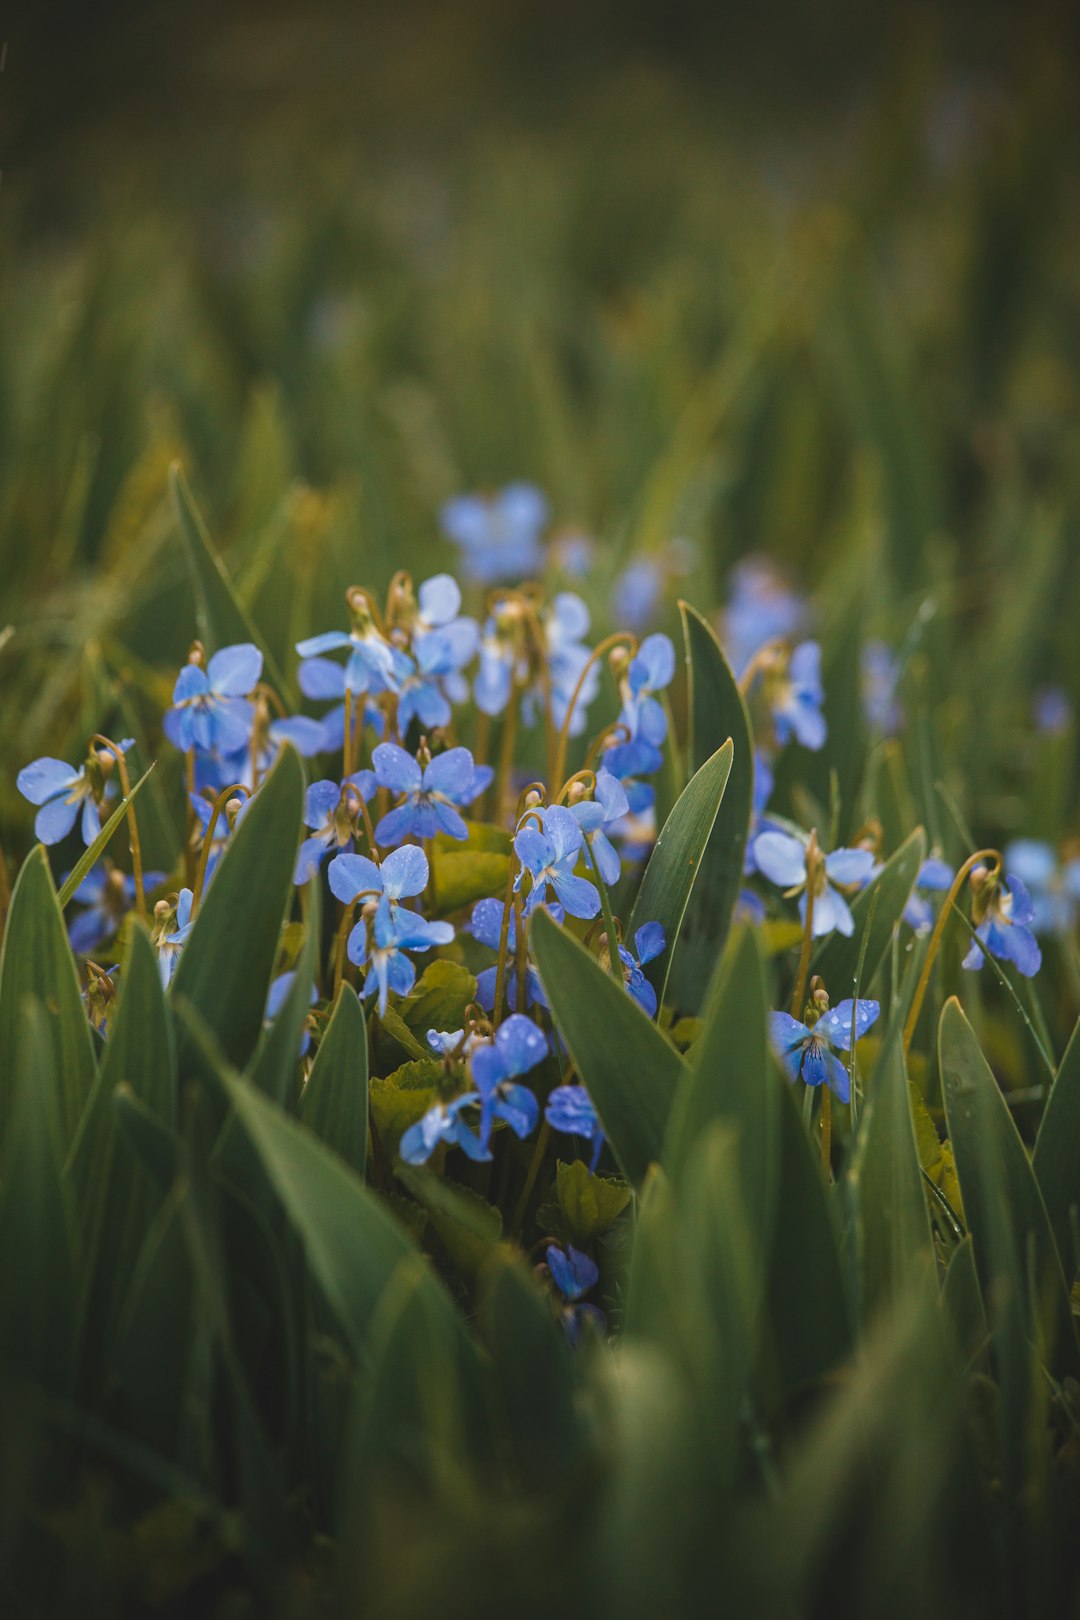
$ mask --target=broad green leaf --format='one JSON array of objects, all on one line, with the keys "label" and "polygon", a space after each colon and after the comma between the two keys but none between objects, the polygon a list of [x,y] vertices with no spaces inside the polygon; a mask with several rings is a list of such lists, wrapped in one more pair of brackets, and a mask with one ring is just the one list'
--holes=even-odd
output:
[{"label": "broad green leaf", "polygon": [[58,1090],[60,1128],[65,1149],[72,1143],[95,1080],[95,1064],[88,1022],[82,1001],[76,970],[43,845],[37,845],[24,862],[13,890],[0,959],[0,1141],[4,1138],[10,1123],[16,1079],[32,1060],[30,1053],[31,1033],[23,1015],[25,999],[33,995],[40,1003],[53,1060],[35,1072],[48,1073]]},{"label": "broad green leaf", "polygon": [[397,1178],[407,1190],[430,1214],[432,1224],[454,1265],[467,1276],[475,1276],[492,1255],[502,1236],[502,1213],[480,1195],[469,1188],[447,1180],[425,1168],[398,1165],[395,1170]]},{"label": "broad green leaf", "polygon": [[396,1157],[401,1137],[408,1128],[419,1120],[435,1100],[437,1087],[444,1074],[443,1066],[433,1058],[405,1063],[389,1077],[372,1077],[369,1086],[369,1104],[372,1126],[384,1157],[391,1161]]},{"label": "broad green leaf", "polygon": [[1079,1022],[1059,1064],[1056,1077],[1047,1100],[1034,1148],[1033,1165],[1067,1279],[1071,1282],[1080,1266],[1080,1026]]},{"label": "broad green leaf", "polygon": [[554,1486],[566,1478],[581,1459],[586,1445],[577,1405],[573,1369],[565,1335],[552,1308],[523,1264],[497,1254],[486,1274],[480,1313],[481,1332],[490,1356],[490,1377],[502,1432],[507,1435],[518,1473],[532,1487]]},{"label": "broad green leaf", "polygon": [[[417,1253],[404,1230],[379,1200],[346,1168],[340,1157],[303,1126],[289,1117],[243,1080],[219,1068],[215,1077],[235,1112],[236,1120],[253,1147],[288,1216],[302,1238],[310,1267],[355,1352],[362,1351],[373,1311],[400,1261]],[[434,1277],[426,1273],[426,1287],[439,1293]]]},{"label": "broad green leaf", "polygon": [[117,1323],[112,1373],[120,1389],[128,1426],[135,1436],[167,1457],[176,1456],[179,1433],[185,1421],[185,1398],[192,1345],[198,1328],[190,1262],[184,1233],[183,1208],[190,1189],[177,1181],[148,1228],[127,1288]]},{"label": "broad green leaf", "polygon": [[482,898],[505,892],[509,867],[509,857],[501,852],[479,851],[461,847],[454,851],[434,851],[432,858],[435,896],[433,914],[442,918]]},{"label": "broad green leaf", "polygon": [[26,995],[19,1012],[24,1041],[18,1073],[8,1078],[14,1089],[0,1172],[0,1362],[56,1393],[69,1394],[76,1370],[80,1308],[79,1245],[69,1190],[62,1179],[57,1058],[45,1011],[35,997]]},{"label": "broad green leaf", "polygon": [[658,1000],[662,1005],[674,958],[683,945],[688,905],[717,820],[731,768],[733,748],[730,738],[696,772],[675,804],[658,837],[642,879],[628,929],[629,942],[633,942],[637,929],[647,922],[659,922],[664,930],[667,948],[644,968],[656,991]]},{"label": "broad green leaf", "polygon": [[128,1084],[122,1082],[112,1090],[112,1105],[118,1126],[147,1172],[157,1183],[161,1193],[167,1192],[176,1178],[179,1162],[178,1139],[154,1111],[143,1102]]},{"label": "broad green leaf", "polygon": [[368,1130],[368,1065],[366,1026],[363,1010],[355,991],[343,981],[328,1024],[321,1038],[300,1103],[300,1116],[304,1124],[339,1155],[362,1180],[365,1174]]},{"label": "broad green leaf", "polygon": [[776,1402],[795,1389],[826,1377],[851,1353],[852,1321],[845,1291],[837,1232],[827,1191],[786,1080],[775,1066],[771,1082],[778,1091],[781,1141],[777,1211],[770,1255],[765,1318],[765,1379]]},{"label": "broad green leaf", "polygon": [[953,1329],[962,1355],[969,1362],[984,1353],[990,1337],[974,1257],[973,1243],[970,1236],[965,1236],[957,1246],[949,1261],[941,1293],[942,1308]]},{"label": "broad green leaf", "polygon": [[765,1243],[774,1217],[780,1152],[778,1102],[767,1035],[767,1008],[763,966],[755,933],[745,928],[731,936],[707,1013],[704,1031],[689,1056],[690,1071],[686,1085],[681,1088],[672,1113],[664,1160],[677,1186],[695,1144],[712,1121],[722,1119],[739,1128],[741,1185],[752,1228]]},{"label": "broad green leaf", "polygon": [[285,682],[270,651],[236,592],[223,560],[213,544],[192,496],[180,464],[175,462],[170,470],[170,489],[178,523],[184,542],[195,597],[198,632],[210,655],[229,645],[246,642],[254,643],[263,654],[265,674],[291,708],[296,706],[297,698],[290,685]]},{"label": "broad green leaf", "polygon": [[875,1068],[868,1102],[862,1116],[849,1179],[857,1205],[857,1236],[862,1313],[865,1321],[886,1304],[910,1298],[921,1281],[928,1284],[933,1278],[933,1246],[908,1094],[909,1089],[902,1045],[897,1035],[889,1040]]},{"label": "broad green leaf", "polygon": [[459,1030],[463,1027],[465,1010],[476,998],[476,977],[460,964],[438,958],[425,969],[412,992],[401,1005],[402,1019],[427,1056],[432,1052],[426,1041],[427,1031],[432,1028],[441,1031]]},{"label": "broad green leaf", "polygon": [[682,923],[670,981],[674,1001],[685,1010],[698,1011],[722,954],[743,879],[744,854],[750,829],[753,781],[753,741],[748,715],[737,682],[710,625],[689,603],[680,602],[688,675],[689,730],[688,769],[692,775],[730,738],[733,746],[730,771],[720,807]]},{"label": "broad green leaf", "polygon": [[98,836],[79,859],[61,886],[57,898],[62,911],[66,907],[86,875],[104,852],[121,822],[126,819],[127,811],[155,768],[156,761],[152,763],[134,785],[128,795],[122,798],[101,829]]},{"label": "broad green leaf", "polygon": [[98,1370],[94,1357],[104,1355],[104,1336],[115,1328],[115,1311],[161,1194],[125,1136],[119,1136],[114,1092],[123,1083],[167,1132],[175,1129],[177,1111],[175,1037],[153,947],[145,929],[138,925],[130,929],[117,1009],[110,1018],[110,1033],[95,1086],[71,1152],[66,1172],[76,1200],[86,1259],[86,1285],[89,1299],[87,1331],[90,1342],[84,1356],[92,1374]]},{"label": "broad green leaf", "polygon": [[[292,879],[305,782],[299,756],[286,745],[232,836],[207,890],[171,985],[172,998],[190,1002],[228,1060],[240,1068],[248,1061],[261,1033],[267,992],[276,959],[282,922],[293,893]],[[183,1078],[194,1053],[186,1034],[180,1033],[180,1073]]]},{"label": "broad green leaf", "polygon": [[625,1175],[637,1187],[641,1187],[650,1163],[659,1160],[677,1085],[686,1072],[686,1063],[627,992],[622,982],[604,971],[592,956],[542,909],[533,917],[531,939],[537,965],[557,1026],[567,1044],[581,1082],[587,1088]]},{"label": "broad green leaf", "polygon": [[556,1168],[556,1199],[572,1242],[579,1247],[589,1245],[599,1236],[608,1231],[630,1203],[631,1189],[621,1180],[592,1173],[582,1159],[576,1159],[569,1163],[558,1162]]},{"label": "broad green leaf", "polygon": [[869,929],[861,981],[862,993],[870,986],[885,956],[926,855],[926,837],[922,828],[916,828],[885,864],[881,872],[855,898],[850,907],[856,928],[850,937],[835,933],[827,938],[812,958],[812,971],[822,977],[834,1004],[853,994],[865,933]]}]

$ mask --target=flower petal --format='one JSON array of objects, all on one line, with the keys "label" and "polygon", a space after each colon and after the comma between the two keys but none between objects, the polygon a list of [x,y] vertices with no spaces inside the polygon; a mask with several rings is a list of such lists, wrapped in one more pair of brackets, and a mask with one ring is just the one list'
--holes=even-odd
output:
[{"label": "flower petal", "polygon": [[777,886],[787,889],[805,883],[806,875],[806,851],[802,843],[796,838],[788,834],[776,831],[768,831],[759,835],[753,843],[754,856],[758,869]]},{"label": "flower petal", "polygon": [[230,697],[245,697],[252,691],[261,677],[264,657],[258,647],[250,643],[241,643],[222,648],[209,661],[207,672],[210,688],[218,695]]}]

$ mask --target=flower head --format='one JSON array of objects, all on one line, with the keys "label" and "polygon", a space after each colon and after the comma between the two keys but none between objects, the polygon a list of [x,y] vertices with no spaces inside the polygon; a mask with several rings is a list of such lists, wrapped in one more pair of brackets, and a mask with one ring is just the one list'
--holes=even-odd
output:
[{"label": "flower head", "polygon": [[601,768],[597,773],[592,797],[575,799],[568,807],[579,825],[593,864],[609,888],[618,881],[621,869],[619,855],[611,843],[608,834],[629,812],[629,801],[622,783],[606,769]]},{"label": "flower head", "polygon": [[571,811],[561,806],[553,806],[538,812],[530,812],[530,817],[539,814],[542,830],[530,819],[523,824],[514,839],[514,849],[522,866],[515,880],[515,890],[520,888],[526,872],[531,877],[531,887],[524,906],[527,916],[545,899],[549,885],[565,909],[572,916],[589,919],[595,917],[600,909],[600,896],[595,886],[587,880],[574,875],[574,869],[585,839],[581,828]]},{"label": "flower head", "polygon": [[469,805],[487,788],[494,774],[489,766],[475,766],[471,753],[465,747],[455,747],[431,758],[423,765],[403,748],[391,743],[376,746],[371,757],[377,783],[403,796],[398,805],[381,819],[376,830],[376,841],[387,846],[399,844],[407,837],[430,838],[440,832],[456,839],[467,839],[468,829],[457,808]]},{"label": "flower head", "polygon": [[549,1053],[547,1039],[532,1021],[521,1013],[514,1013],[497,1028],[491,1041],[477,1042],[470,1055],[470,1069],[474,1085],[481,1099],[480,1140],[487,1146],[495,1119],[501,1119],[523,1140],[536,1126],[539,1111],[535,1096],[529,1088],[518,1083],[519,1078],[545,1059]]},{"label": "flower head", "polygon": [[350,962],[368,968],[363,993],[366,998],[377,991],[380,1016],[385,1013],[389,992],[408,994],[415,981],[415,968],[405,953],[450,943],[455,934],[451,923],[428,921],[399,903],[404,899],[420,894],[427,885],[429,874],[428,858],[417,845],[405,845],[391,852],[380,865],[366,857],[348,853],[338,855],[329,863],[328,878],[332,893],[345,904],[362,903],[361,916],[349,934],[346,949]]},{"label": "flower head", "polygon": [[983,966],[985,950],[1000,960],[1012,962],[1023,976],[1032,977],[1038,972],[1042,958],[1041,951],[1030,926],[1035,918],[1035,909],[1025,883],[1016,875],[994,876],[985,866],[978,866],[970,873],[973,896],[973,919],[976,923],[977,942],[973,941],[961,964],[968,970],[978,970]]},{"label": "flower head", "polygon": [[[86,908],[69,924],[69,937],[74,953],[84,955],[95,949],[98,944],[116,934],[125,916],[135,904],[136,892],[134,877],[98,862],[90,869],[74,892],[72,900]],[[152,891],[165,881],[165,873],[147,871],[144,875],[144,891]]]},{"label": "flower head", "polygon": [[639,740],[658,749],[663,745],[667,731],[667,718],[664,708],[655,695],[670,685],[675,673],[675,651],[671,639],[663,633],[655,633],[644,640],[630,664],[621,684],[623,704],[620,718],[631,741]]},{"label": "flower head", "polygon": [[490,497],[473,494],[457,496],[445,503],[439,515],[443,531],[461,550],[467,577],[482,584],[524,579],[539,574],[543,564],[541,536],[548,519],[548,505],[540,491],[529,483],[515,482]]},{"label": "flower head", "polygon": [[807,640],[789,653],[780,653],[765,672],[765,690],[778,746],[782,747],[793,738],[809,750],[819,751],[826,740],[827,728],[822,709],[824,691],[820,676],[821,652],[817,642]]},{"label": "flower head", "polygon": [[1010,843],[1003,852],[1006,872],[1023,883],[1029,895],[1033,911],[1031,927],[1034,934],[1064,937],[1074,932],[1080,913],[1080,856],[1074,855],[1060,862],[1051,844],[1031,839],[1018,839]]},{"label": "flower head", "polygon": [[363,803],[370,802],[377,788],[374,772],[364,770],[352,774],[339,783],[326,779],[312,783],[305,796],[304,823],[313,832],[301,842],[294,871],[294,883],[301,884],[317,874],[325,855],[351,849],[358,834]]},{"label": "flower head", "polygon": [[744,559],[733,571],[731,596],[723,617],[722,640],[736,674],[741,674],[755,653],[768,642],[794,637],[804,628],[808,615],[806,603],[790,587],[775,565],[766,558],[753,556]]},{"label": "flower head", "polygon": [[[874,856],[871,850],[863,848],[842,848],[815,862],[812,931],[814,938],[836,931],[848,937],[854,932],[854,920],[845,899],[833,885],[861,887],[873,872]],[[807,844],[795,836],[776,830],[762,832],[754,841],[753,852],[757,870],[791,896],[799,894],[799,914],[805,925],[807,905]]]},{"label": "flower head", "polygon": [[[18,790],[32,805],[41,806],[35,819],[35,835],[42,844],[55,845],[65,838],[81,815],[80,830],[84,845],[91,846],[101,829],[100,808],[114,788],[111,778],[115,763],[114,757],[106,748],[91,752],[82,766],[77,769],[63,761],[48,756],[37,759],[21,769],[16,780]],[[125,739],[119,746],[124,753],[133,746],[132,739]]]},{"label": "flower head", "polygon": [[560,1314],[569,1343],[574,1347],[580,1342],[585,1324],[590,1319],[601,1333],[607,1325],[604,1313],[594,1305],[581,1303],[583,1296],[595,1288],[599,1280],[599,1268],[590,1257],[568,1244],[565,1249],[555,1245],[548,1245],[545,1257],[548,1272],[563,1301]]},{"label": "flower head", "polygon": [[605,1139],[602,1125],[585,1088],[580,1085],[563,1085],[553,1089],[549,1095],[545,1109],[545,1120],[554,1131],[581,1138],[592,1144],[590,1170],[595,1171]]},{"label": "flower head", "polygon": [[425,1164],[439,1145],[460,1147],[472,1159],[482,1161],[491,1159],[490,1149],[483,1145],[461,1117],[465,1108],[480,1101],[476,1091],[467,1091],[449,1103],[436,1102],[420,1119],[403,1133],[399,1147],[399,1155],[403,1162],[413,1165]]},{"label": "flower head", "polygon": [[[500,948],[505,908],[503,901],[490,898],[476,902],[471,917],[470,932],[477,941],[497,952]],[[516,917],[511,906],[507,926],[507,956],[505,976],[505,995],[512,1011],[524,1010],[517,1007],[518,987]],[[481,971],[477,976],[477,999],[486,1012],[493,1012],[498,967],[494,965]],[[531,962],[525,961],[525,1009],[535,1004],[547,1008],[547,1002],[539,976]],[[552,910],[561,921],[561,907],[553,906]]]},{"label": "flower head", "polygon": [[255,712],[249,697],[261,677],[263,664],[262,652],[250,642],[224,647],[211,657],[205,669],[197,662],[188,662],[178,675],[173,694],[173,707],[166,713],[163,723],[166,736],[181,751],[192,749],[207,753],[232,754],[247,748]]},{"label": "flower head", "polygon": [[194,896],[192,890],[184,887],[173,904],[166,900],[159,901],[155,909],[152,939],[157,952],[159,969],[163,985],[168,988],[176,971],[181,953],[194,925],[192,910]]},{"label": "flower head", "polygon": [[[808,1086],[828,1085],[841,1102],[848,1103],[851,1084],[848,1073],[834,1051],[851,1051],[853,1033],[857,1042],[879,1017],[880,1007],[877,1001],[860,999],[856,1002],[848,998],[832,1009],[808,1014],[809,1023],[800,1022],[785,1012],[777,1011],[770,1014],[770,1039],[792,1081],[802,1078]],[[823,992],[818,992],[819,997],[828,1002]]]},{"label": "flower head", "polygon": [[642,971],[643,965],[660,955],[666,947],[666,938],[662,925],[657,922],[648,922],[635,932],[635,954],[622,944],[618,944],[618,953],[624,982],[628,991],[651,1019],[657,1013],[657,999],[655,990]]}]

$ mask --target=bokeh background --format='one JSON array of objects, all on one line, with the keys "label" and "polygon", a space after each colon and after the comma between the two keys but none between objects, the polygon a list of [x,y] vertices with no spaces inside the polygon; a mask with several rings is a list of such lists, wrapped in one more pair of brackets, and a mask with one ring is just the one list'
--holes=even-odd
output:
[{"label": "bokeh background", "polygon": [[[991,622],[970,686],[1070,682],[1078,593],[1080,262],[1075,24],[1067,4],[852,5],[846,0],[731,7],[412,0],[404,5],[43,3],[14,13],[0,88],[0,630],[0,823],[11,854],[25,847],[29,822],[11,784],[18,765],[43,750],[77,756],[109,703],[126,730],[151,724],[194,629],[165,471],[179,457],[242,591],[275,648],[339,617],[342,588],[356,578],[381,588],[396,567],[453,566],[435,516],[448,494],[524,476],[549,493],[557,529],[586,532],[600,542],[585,588],[602,627],[614,577],[629,559],[688,536],[700,561],[669,589],[718,606],[735,559],[766,551],[816,594],[824,621],[857,574],[870,630],[899,641],[928,590],[938,591],[950,639]],[[1023,636],[993,620],[1011,595],[1024,598]]]}]

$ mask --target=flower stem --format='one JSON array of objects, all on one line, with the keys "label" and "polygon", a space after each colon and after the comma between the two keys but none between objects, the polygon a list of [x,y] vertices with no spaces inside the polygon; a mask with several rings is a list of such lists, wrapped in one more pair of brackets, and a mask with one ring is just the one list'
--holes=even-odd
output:
[{"label": "flower stem", "polygon": [[[135,805],[128,803],[127,818],[129,830],[129,844],[131,852],[137,911],[141,921],[147,921],[147,913],[141,847]],[[102,744],[113,756],[116,761],[122,792],[125,798],[130,798],[131,785],[123,750],[109,738],[97,734],[92,741]]]},{"label": "flower stem", "polygon": [[608,966],[610,974],[621,982],[622,978],[621,962],[618,953],[618,934],[607,886],[602,877],[591,845],[585,840],[585,847],[589,861],[600,896],[602,913],[607,940],[609,962]]},{"label": "flower stem", "polygon": [[518,1241],[529,1201],[551,1138],[551,1127],[545,1119],[537,1137],[525,1182],[514,1211],[510,1232],[510,1239],[513,1243]]},{"label": "flower stem", "polygon": [[918,1022],[934,962],[940,946],[950,911],[958,898],[964,883],[973,869],[984,861],[992,861],[997,871],[1001,870],[1001,857],[998,851],[991,849],[983,849],[973,854],[961,865],[942,905],[929,944],[903,1033],[903,1047],[906,1056],[909,1050]]},{"label": "flower stem", "polygon": [[353,696],[351,691],[347,688],[345,692],[344,721],[343,772],[343,778],[349,777],[353,770]]},{"label": "flower stem", "polygon": [[831,1094],[827,1085],[822,1086],[820,1117],[820,1137],[821,1167],[824,1178],[828,1181],[831,1174],[831,1153],[832,1121]]},{"label": "flower stem", "polygon": [[[495,990],[492,1012],[492,1021],[495,1028],[501,1023],[507,966],[510,919],[513,911],[514,893],[514,882],[517,863],[515,855],[512,853],[509,860],[507,882],[503,910],[497,964]],[[521,947],[521,939],[516,939],[517,949]]]},{"label": "flower stem", "polygon": [[816,886],[821,862],[821,855],[815,829],[810,833],[805,855],[806,875],[806,909],[801,950],[791,1007],[791,1017],[801,1020],[805,1001],[813,936],[813,918]]},{"label": "flower stem", "polygon": [[346,944],[355,906],[354,902],[344,906],[336,942],[333,995],[336,1001],[343,980]]},{"label": "flower stem", "polygon": [[626,644],[632,658],[637,649],[637,638],[628,632],[620,631],[607,636],[594,648],[578,677],[566,710],[559,734],[551,778],[552,791],[561,782],[565,769],[566,755],[571,723],[578,699],[591,669],[602,656],[621,643]]},{"label": "flower stem", "polygon": [[213,836],[219,814],[232,796],[240,792],[249,797],[247,788],[243,784],[235,783],[221,790],[214,802],[203,840],[195,883],[193,888],[192,911],[193,916],[197,913],[204,889],[207,869],[213,841]]},{"label": "flower stem", "polygon": [[494,813],[496,819],[501,821],[504,815],[508,796],[515,744],[520,696],[520,686],[516,679],[512,683],[510,698],[504,715],[498,767],[496,775]]}]

